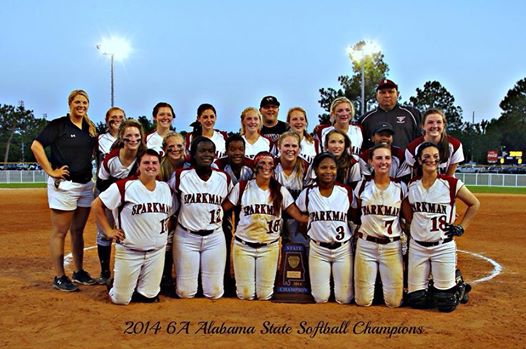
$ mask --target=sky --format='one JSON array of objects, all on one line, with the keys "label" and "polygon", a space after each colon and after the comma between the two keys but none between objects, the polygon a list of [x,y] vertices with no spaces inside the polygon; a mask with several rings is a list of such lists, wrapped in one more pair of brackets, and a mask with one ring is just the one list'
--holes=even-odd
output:
[{"label": "sky", "polygon": [[363,39],[377,41],[390,68],[388,77],[398,83],[402,101],[407,101],[426,81],[437,80],[451,92],[463,110],[464,121],[490,119],[500,117],[499,103],[516,82],[526,76],[526,54],[524,18],[526,2],[521,0],[405,1],[310,0],[222,1],[195,0],[191,1],[109,1],[3,0],[0,36],[0,104],[16,105],[23,99],[26,108],[33,110],[36,118],[46,114],[48,121],[68,113],[67,97],[70,91],[78,88],[86,90],[90,97],[89,115],[96,122],[103,121],[106,110],[110,107],[110,59],[95,48],[105,36],[121,36],[130,42],[132,50],[127,59],[114,63],[115,105],[122,107],[128,116],[151,115],[154,104],[162,101],[170,103],[177,114],[173,125],[179,130],[190,130],[189,124],[195,120],[197,107],[202,103],[212,103],[217,109],[217,128],[229,131],[239,131],[240,112],[247,106],[258,107],[262,96],[275,95],[281,103],[279,118],[285,120],[288,108],[300,106],[307,110],[310,131],[318,123],[320,88],[339,88],[338,76],[352,73],[352,66],[346,52],[348,47]]}]

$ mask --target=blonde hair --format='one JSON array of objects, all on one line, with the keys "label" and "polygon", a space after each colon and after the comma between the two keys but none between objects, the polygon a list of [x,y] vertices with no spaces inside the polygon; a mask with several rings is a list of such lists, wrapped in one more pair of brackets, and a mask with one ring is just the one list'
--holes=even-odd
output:
[{"label": "blonde hair", "polygon": [[165,153],[161,161],[160,176],[161,180],[168,181],[175,170],[176,169],[171,161],[168,157],[165,151],[168,142],[170,138],[178,138],[182,141],[183,147],[183,158],[182,162],[184,162],[184,159],[186,151],[185,142],[185,138],[181,134],[174,131],[169,131],[163,138],[162,148]]},{"label": "blonde hair", "polygon": [[[68,106],[72,103],[73,99],[78,95],[80,95],[86,98],[89,104],[89,100],[88,93],[83,90],[77,89],[72,91],[71,91],[68,97]],[[96,127],[95,125],[90,119],[86,113],[83,118],[85,122],[89,125],[89,135],[94,138],[97,134]]]},{"label": "blonde hair", "polygon": [[297,140],[299,149],[295,164],[294,165],[294,170],[292,170],[296,172],[296,177],[300,179],[303,179],[304,175],[304,170],[303,165],[301,159],[299,155],[301,148],[301,140],[300,135],[293,131],[287,131],[285,132],[279,136],[277,143],[278,145],[278,149],[282,147],[281,146],[285,138],[290,137],[294,138]]},{"label": "blonde hair", "polygon": [[338,105],[343,103],[347,103],[350,105],[351,113],[351,118],[354,118],[355,114],[355,109],[353,103],[347,97],[341,96],[343,97],[338,97],[333,100],[330,106],[330,111],[331,125],[334,121],[334,114],[335,110]]},{"label": "blonde hair", "polygon": [[[294,107],[290,109],[289,110],[287,114],[287,122],[290,126],[290,120],[292,112],[297,111],[303,113],[306,122],[306,126],[308,126],[308,120],[306,111],[303,108],[299,107]],[[309,134],[306,129],[305,129],[303,133],[303,137],[310,143],[313,143],[313,139],[312,135]]]},{"label": "blonde hair", "polygon": [[241,121],[241,130],[240,134],[243,135],[245,134],[245,128],[243,124],[243,121],[245,117],[246,117],[248,112],[255,112],[258,117],[260,121],[259,130],[262,128],[263,124],[262,116],[258,109],[257,109],[253,107],[246,107],[241,113],[241,117],[240,115]]}]

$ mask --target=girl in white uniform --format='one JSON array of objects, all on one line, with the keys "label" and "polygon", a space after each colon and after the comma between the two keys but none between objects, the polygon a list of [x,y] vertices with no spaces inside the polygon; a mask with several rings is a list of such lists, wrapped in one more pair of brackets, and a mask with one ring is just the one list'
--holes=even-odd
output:
[{"label": "girl in white uniform", "polygon": [[197,110],[197,120],[190,125],[195,128],[192,132],[186,134],[186,144],[188,148],[197,136],[203,136],[211,140],[215,145],[216,150],[215,159],[222,158],[225,154],[226,148],[225,143],[228,136],[226,132],[214,129],[215,124],[217,120],[217,115],[215,107],[210,104],[206,103],[200,105]]},{"label": "girl in white uniform", "polygon": [[316,174],[316,185],[303,190],[296,201],[298,208],[309,215],[307,234],[310,238],[309,271],[312,293],[316,303],[326,303],[330,296],[331,273],[334,281],[334,293],[336,301],[341,304],[349,304],[353,297],[352,281],[353,277],[351,238],[351,232],[348,222],[350,218],[350,213],[352,198],[352,188],[336,183],[337,166],[335,157],[329,153],[325,152],[317,155],[313,161],[313,167]]},{"label": "girl in white uniform", "polygon": [[170,131],[175,115],[174,111],[171,105],[167,103],[163,102],[158,102],[155,106],[152,112],[153,119],[156,125],[156,131],[147,135],[146,140],[147,148],[156,150],[158,153],[162,154],[163,148],[162,150],[163,139],[168,133]]},{"label": "girl in white uniform", "polygon": [[241,112],[241,134],[245,142],[245,155],[252,160],[257,153],[264,151],[270,151],[271,147],[271,140],[261,135],[260,132],[262,125],[262,117],[260,112],[255,107],[248,107]]},{"label": "girl in white uniform", "polygon": [[[186,161],[185,140],[181,134],[173,131],[169,131],[164,138],[162,147],[164,155],[161,161],[160,179],[165,182],[169,182],[175,175],[176,170],[184,167],[188,167],[191,165]],[[161,285],[161,294],[169,296],[175,296],[175,289],[173,279],[173,239],[175,226],[173,226],[168,235],[168,241],[165,256],[165,261]],[[173,211],[178,212],[178,206]]]},{"label": "girl in white uniform", "polygon": [[232,188],[231,180],[227,174],[211,167],[216,151],[213,141],[208,138],[200,136],[194,139],[190,148],[193,167],[177,170],[175,178],[169,184],[179,200],[179,211],[173,245],[174,259],[176,270],[176,294],[182,298],[192,298],[197,294],[199,272],[201,271],[201,279],[204,296],[213,299],[219,299],[224,293],[223,277],[225,269],[226,255],[225,235],[222,228],[223,212],[221,205]]},{"label": "girl in white uniform", "polygon": [[331,125],[323,128],[318,128],[318,137],[322,144],[323,148],[327,148],[326,139],[327,133],[335,129],[342,131],[348,137],[351,142],[352,146],[350,150],[352,155],[358,156],[362,147],[363,139],[362,129],[359,124],[357,124],[352,121],[355,115],[355,112],[353,104],[347,97],[338,97],[331,103],[330,110]]},{"label": "girl in white uniform", "polygon": [[[453,311],[466,293],[465,284],[456,280],[456,245],[453,237],[462,235],[464,231],[470,224],[479,208],[480,202],[464,185],[461,181],[451,176],[439,174],[440,155],[438,146],[430,142],[424,142],[419,148],[416,158],[417,178],[410,182],[408,189],[408,198],[404,203],[405,215],[410,223],[411,238],[409,248],[408,283],[409,292],[408,297],[409,304],[417,308],[428,307],[431,299],[440,311]],[[454,225],[455,217],[455,201],[456,197],[467,205],[467,210],[457,225]],[[433,276],[433,287],[429,287],[428,283],[430,272]]]},{"label": "girl in white uniform", "polygon": [[426,111],[423,116],[423,122],[422,127],[424,131],[424,136],[419,137],[409,143],[405,152],[406,165],[415,169],[416,161],[416,155],[421,144],[425,142],[430,142],[436,144],[439,149],[440,156],[439,173],[454,176],[458,164],[464,161],[463,147],[461,142],[456,138],[448,135],[446,131],[447,123],[445,115],[441,110],[432,108]]},{"label": "girl in white uniform", "polygon": [[[276,166],[274,170],[274,178],[289,191],[295,200],[303,189],[305,178],[309,165],[308,161],[298,156],[301,150],[300,145],[300,137],[296,132],[288,131],[279,136],[277,143],[280,155],[276,160]],[[284,232],[287,242],[302,244],[308,248],[309,242],[305,235],[298,232],[298,222],[284,213]]]},{"label": "girl in white uniform", "polygon": [[310,164],[314,158],[320,151],[320,144],[318,140],[310,135],[307,131],[308,122],[306,112],[303,108],[299,107],[294,107],[289,110],[287,116],[287,122],[290,126],[290,130],[296,132],[300,137],[300,157],[304,158]]},{"label": "girl in white uniform", "polygon": [[358,238],[355,256],[354,274],[355,288],[355,300],[358,305],[365,306],[370,306],[373,302],[377,272],[379,271],[383,288],[383,296],[385,303],[388,307],[400,307],[403,296],[403,265],[400,238],[402,231],[400,219],[402,202],[407,192],[406,183],[396,182],[389,177],[391,162],[391,147],[386,144],[378,144],[369,149],[369,164],[373,169],[372,178],[359,182],[354,192],[353,209],[356,209],[354,217],[355,223],[359,225],[356,232]]},{"label": "girl in white uniform", "polygon": [[348,136],[338,129],[334,129],[326,133],[325,140],[325,144],[326,150],[334,155],[337,161],[338,172],[337,173],[337,181],[343,184],[350,185],[353,189],[362,178],[359,161],[350,153],[352,144]]},{"label": "girl in white uniform", "polygon": [[[172,195],[167,184],[156,180],[160,167],[160,155],[149,148],[138,160],[140,174],[138,178],[124,179],[113,184],[93,202],[93,211],[106,237],[110,239],[116,239],[116,249],[113,285],[109,292],[110,299],[113,303],[126,305],[131,301],[153,302],[157,300],[163,268],[165,247],[167,240],[169,218],[173,212]],[[105,208],[113,210],[117,226],[112,226],[105,215]]]},{"label": "girl in white uniform", "polygon": [[[137,166],[137,155],[146,149],[143,143],[144,136],[142,124],[134,119],[128,119],[122,123],[119,132],[118,139],[113,148],[105,157],[102,162],[98,171],[97,188],[98,193],[102,192],[119,179],[122,179],[136,174]],[[107,239],[101,226],[97,224],[97,243],[98,253],[101,269],[100,278],[96,281],[100,284],[106,284],[110,278],[111,274],[110,268],[112,239]],[[112,212],[105,208],[106,216],[110,224],[114,224]]]},{"label": "girl in white uniform", "polygon": [[255,179],[240,182],[236,185],[223,205],[223,210],[228,211],[236,206],[240,206],[240,219],[235,234],[235,240],[233,250],[237,298],[249,300],[255,299],[268,300],[272,297],[277,268],[279,253],[279,244],[282,221],[281,216],[282,212],[286,212],[293,217],[306,223],[308,218],[300,214],[291,195],[285,187],[281,185],[273,178],[274,159],[270,152],[262,152],[257,154],[254,160],[255,166]]},{"label": "girl in white uniform", "polygon": [[[106,113],[105,120],[107,128],[107,132],[99,135],[97,141],[98,145],[96,161],[97,159],[97,177],[102,163],[102,162],[107,154],[109,154],[118,137],[120,126],[125,117],[125,113],[124,110],[118,107],[111,107]],[[111,274],[110,268],[111,248],[111,241],[106,241],[103,237],[99,243],[99,233],[102,229],[97,225],[97,247],[99,260],[101,268],[101,272],[99,278],[97,279],[97,283],[102,284],[106,284]],[[96,188],[94,193],[95,199],[100,194],[100,190]],[[113,219],[110,211],[107,219]]]}]

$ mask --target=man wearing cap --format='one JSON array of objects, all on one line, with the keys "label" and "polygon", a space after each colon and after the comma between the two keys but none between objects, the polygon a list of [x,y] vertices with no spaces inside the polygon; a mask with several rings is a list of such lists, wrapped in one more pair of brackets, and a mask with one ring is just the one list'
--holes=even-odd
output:
[{"label": "man wearing cap", "polygon": [[285,122],[278,120],[279,108],[280,104],[276,97],[272,96],[265,96],[261,101],[259,110],[263,117],[263,126],[260,133],[268,138],[274,143],[278,140],[279,136],[280,135],[288,130],[288,126]]},{"label": "man wearing cap", "polygon": [[[395,133],[393,126],[387,122],[381,122],[376,127],[371,138],[374,145],[382,143],[391,147],[391,160],[390,177],[399,179],[406,182],[410,179],[411,170],[405,162],[405,153],[401,148],[392,145],[393,140],[393,136]],[[372,175],[372,166],[368,163],[370,149],[366,149],[361,152],[359,158],[360,168],[362,175],[367,177]]]},{"label": "man wearing cap", "polygon": [[421,115],[419,111],[411,107],[401,106],[398,102],[399,93],[397,84],[390,80],[384,78],[378,84],[376,91],[376,97],[378,104],[378,108],[362,116],[359,121],[362,128],[364,139],[364,144],[363,148],[367,148],[373,145],[372,137],[375,129],[379,123],[384,122],[390,123],[394,129],[393,141],[393,145],[405,149],[410,142],[421,135]]}]

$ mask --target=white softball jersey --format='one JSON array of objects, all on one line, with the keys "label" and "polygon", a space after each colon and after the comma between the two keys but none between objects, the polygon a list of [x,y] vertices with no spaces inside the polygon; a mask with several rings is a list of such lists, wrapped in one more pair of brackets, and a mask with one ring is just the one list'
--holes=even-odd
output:
[{"label": "white softball jersey", "polygon": [[[454,137],[448,135],[449,145],[449,149],[450,155],[446,162],[442,162],[442,158],[439,166],[439,173],[446,174],[449,167],[453,164],[457,164],[465,160],[464,156],[462,143]],[[410,143],[407,147],[405,151],[405,159],[408,166],[414,167],[416,161],[415,157],[421,144],[424,143],[424,137],[422,136],[416,139]]]},{"label": "white softball jersey", "polygon": [[300,162],[303,173],[302,174],[298,173],[300,171],[295,168],[290,175],[286,174],[278,158],[276,160],[276,166],[274,170],[274,178],[282,185],[286,187],[295,200],[297,198],[304,186],[304,180],[308,170],[308,165],[307,161],[301,158],[296,159]]},{"label": "white softball jersey", "polygon": [[443,175],[438,175],[438,177],[429,189],[425,189],[422,184],[421,179],[414,180],[409,183],[408,190],[408,198],[413,214],[413,218],[411,224],[411,237],[418,241],[429,242],[433,242],[446,238],[445,231],[447,223],[453,223],[455,219],[455,199],[458,192],[464,185],[462,181],[454,177]]},{"label": "white softball jersey", "polygon": [[170,183],[172,189],[176,195],[179,201],[180,207],[178,218],[178,223],[186,229],[191,231],[208,230],[215,230],[222,227],[223,210],[221,205],[224,200],[232,189],[232,184],[229,176],[224,172],[213,169],[209,178],[205,181],[201,179],[193,168],[181,169],[176,171],[176,175]]},{"label": "white softball jersey", "polygon": [[110,151],[111,147],[116,140],[117,139],[113,136],[108,132],[98,136],[98,152],[104,155],[108,154]]},{"label": "white softball jersey", "polygon": [[[347,134],[351,142],[352,154],[358,156],[360,152],[363,142],[363,136],[361,127],[358,125],[350,124],[348,129]],[[333,126],[329,126],[322,129],[321,132],[321,143],[324,149],[326,149],[325,139],[328,132],[336,128]]]},{"label": "white softball jersey", "polygon": [[239,202],[241,208],[239,221],[235,235],[245,241],[255,243],[269,243],[277,240],[280,236],[281,228],[282,224],[281,215],[290,205],[294,203],[294,200],[289,192],[285,187],[281,186],[280,189],[283,199],[280,213],[274,212],[273,203],[270,198],[270,190],[264,190],[259,187],[254,179],[247,182],[246,186],[241,196],[241,200],[239,200],[240,190],[240,183],[236,184],[228,198],[231,203],[235,205]]},{"label": "white softball jersey", "polygon": [[[156,181],[155,189],[151,191],[146,188],[139,179],[133,179],[131,180],[123,180],[113,184],[105,191],[101,193],[99,197],[106,207],[114,212],[115,221],[119,223],[119,227],[124,231],[125,239],[120,242],[121,245],[134,250],[143,251],[160,249],[166,245],[168,236],[167,225],[168,219],[173,213],[172,195],[167,184],[163,182]],[[123,199],[118,185],[124,185],[124,197]]]},{"label": "white softball jersey", "polygon": [[400,214],[402,202],[407,194],[407,187],[405,183],[391,180],[387,188],[383,189],[378,188],[373,179],[360,181],[355,190],[353,198],[352,207],[360,209],[361,217],[361,224],[358,231],[369,236],[380,238],[385,238],[400,237],[402,230],[400,223]]},{"label": "white softball jersey", "polygon": [[161,154],[163,151],[162,147],[163,141],[163,137],[157,133],[157,131],[151,133],[146,136],[146,145],[148,149],[152,149],[156,151]]},{"label": "white softball jersey", "polygon": [[107,154],[102,163],[99,170],[98,177],[102,180],[107,180],[111,177],[120,179],[128,177],[130,172],[137,160],[136,158],[129,166],[124,166],[121,162],[119,158],[119,149],[115,149],[108,154]]},{"label": "white softball jersey", "polygon": [[308,230],[308,234],[310,238],[318,242],[332,243],[335,242],[345,242],[351,238],[351,233],[348,221],[349,220],[348,213],[351,206],[352,198],[352,189],[346,185],[335,184],[332,192],[329,197],[322,196],[318,186],[314,186],[306,188],[302,191],[296,201],[298,208],[309,215]]},{"label": "white softball jersey", "polygon": [[244,134],[242,137],[245,141],[245,154],[248,158],[253,159],[259,152],[264,151],[270,151],[271,145],[271,141],[267,138],[263,136],[260,135],[258,139],[255,143],[251,144],[248,141],[245,136]]},{"label": "white softball jersey", "polygon": [[[411,169],[405,162],[405,157],[404,150],[398,147],[392,146],[391,149],[391,166],[389,175],[393,178],[400,178],[405,176],[411,173]],[[371,176],[373,169],[368,162],[369,158],[369,153],[370,149],[366,149],[360,153],[359,159],[361,175],[366,176]]]}]

